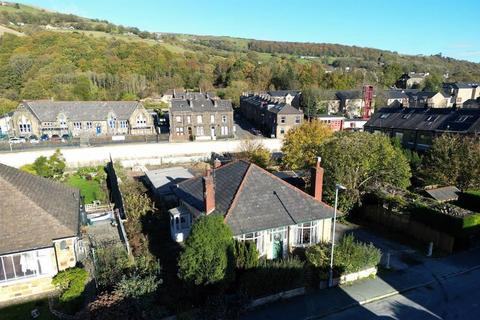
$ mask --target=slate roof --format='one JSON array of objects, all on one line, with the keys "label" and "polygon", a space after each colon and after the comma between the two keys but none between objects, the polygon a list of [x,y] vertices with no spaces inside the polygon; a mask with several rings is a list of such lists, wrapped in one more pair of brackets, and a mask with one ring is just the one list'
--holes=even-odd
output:
[{"label": "slate roof", "polygon": [[0,164],[0,197],[1,201],[0,208],[0,254],[22,251],[51,246],[54,239],[76,236],[79,232],[80,190],[30,174],[8,166]]},{"label": "slate roof", "polygon": [[273,106],[274,107],[269,107],[268,110],[273,113],[278,114],[296,114],[301,115],[304,113],[303,112],[296,108],[284,103],[278,103]]},{"label": "slate roof", "polygon": [[40,100],[36,100],[34,101],[23,101],[22,103],[26,108],[31,110],[34,115],[41,121],[51,121],[53,122],[57,120],[57,116],[61,113],[65,114],[68,120],[75,121],[96,121],[107,120],[108,114],[112,111],[118,120],[128,120],[133,112],[136,110],[141,103],[137,101],[62,101]]},{"label": "slate roof", "polygon": [[191,99],[180,99],[176,98],[172,99],[170,108],[171,112],[180,112],[184,111],[197,112],[203,112],[205,111],[212,112],[219,111],[217,112],[228,111],[233,111],[231,101],[227,100],[219,99],[212,99],[203,97],[205,98]]},{"label": "slate roof", "polygon": [[345,90],[341,91],[337,91],[336,95],[340,100],[351,99],[362,99],[362,92],[358,90]]},{"label": "slate roof", "polygon": [[457,187],[453,186],[445,186],[447,187],[442,187],[438,188],[430,189],[425,190],[426,193],[436,200],[442,202],[453,201],[458,200],[459,195],[460,191]]},{"label": "slate roof", "polygon": [[412,108],[391,107],[387,108],[383,108],[374,113],[368,122],[363,126],[366,128],[373,128],[407,130],[417,130],[443,132],[446,131],[453,132],[474,133],[480,131],[480,109],[475,109],[435,108]]},{"label": "slate roof", "polygon": [[407,99],[408,97],[407,93],[405,91],[401,90],[388,90],[384,92],[387,99]]},{"label": "slate roof", "polygon": [[268,94],[273,97],[284,97],[288,95],[289,94],[293,96],[295,96],[299,94],[301,92],[298,90],[275,90],[271,91],[267,91]]},{"label": "slate roof", "polygon": [[[243,161],[236,161],[216,169],[214,174],[216,209],[213,214],[220,214],[224,216],[226,222],[231,228],[234,235],[238,235],[246,233],[296,224],[320,219],[331,218],[333,214],[333,208],[316,200],[311,196],[296,188],[265,170],[253,164]],[[204,211],[202,178],[198,177],[186,181],[179,184],[175,191],[178,197],[197,215]]]}]

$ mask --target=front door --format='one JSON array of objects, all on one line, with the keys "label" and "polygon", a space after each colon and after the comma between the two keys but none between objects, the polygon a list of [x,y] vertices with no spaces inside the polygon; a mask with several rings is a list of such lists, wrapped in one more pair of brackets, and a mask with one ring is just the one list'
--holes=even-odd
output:
[{"label": "front door", "polygon": [[273,255],[273,259],[278,259],[283,257],[283,243],[281,233],[275,233],[273,237],[273,243],[272,247]]},{"label": "front door", "polygon": [[213,140],[215,137],[215,128],[213,125],[211,128],[211,136]]},{"label": "front door", "polygon": [[96,130],[96,134],[99,135],[101,134],[101,126],[99,125],[97,125]]}]

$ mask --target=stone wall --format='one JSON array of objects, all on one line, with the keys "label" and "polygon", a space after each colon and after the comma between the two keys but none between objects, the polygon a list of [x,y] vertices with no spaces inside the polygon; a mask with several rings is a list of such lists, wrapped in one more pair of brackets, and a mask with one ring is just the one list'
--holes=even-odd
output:
[{"label": "stone wall", "polygon": [[70,238],[68,239],[63,239],[54,241],[54,246],[57,259],[57,264],[59,271],[65,270],[65,269],[73,267],[76,265],[75,244],[76,238]]},{"label": "stone wall", "polygon": [[9,304],[17,300],[24,299],[31,296],[37,295],[44,294],[55,291],[55,287],[51,284],[52,277],[46,276],[47,277],[33,278],[29,278],[21,280],[16,281],[10,284],[0,285],[0,306],[8,303]]}]

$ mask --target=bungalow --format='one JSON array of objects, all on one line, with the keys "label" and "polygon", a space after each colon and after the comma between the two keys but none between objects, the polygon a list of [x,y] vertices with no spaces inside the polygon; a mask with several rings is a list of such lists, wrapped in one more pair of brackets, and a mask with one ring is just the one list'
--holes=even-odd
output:
[{"label": "bungalow", "polygon": [[235,238],[242,241],[254,241],[260,255],[269,259],[285,256],[296,247],[305,247],[323,241],[331,241],[331,225],[334,209],[322,202],[323,171],[318,160],[316,167],[312,169],[312,196],[300,190],[265,170],[251,163],[239,160],[218,167],[211,172],[207,171],[206,176],[189,179],[179,184],[174,190],[179,200],[179,206],[170,210],[170,221],[171,235],[174,241],[181,242],[189,235],[191,227],[195,220],[202,216],[209,215],[220,215],[224,217],[224,221],[231,229]]},{"label": "bungalow", "polygon": [[80,195],[79,190],[0,164],[0,222],[0,303],[15,299],[48,292],[55,289],[51,283],[52,277],[60,271],[76,265],[77,259],[80,217]]}]

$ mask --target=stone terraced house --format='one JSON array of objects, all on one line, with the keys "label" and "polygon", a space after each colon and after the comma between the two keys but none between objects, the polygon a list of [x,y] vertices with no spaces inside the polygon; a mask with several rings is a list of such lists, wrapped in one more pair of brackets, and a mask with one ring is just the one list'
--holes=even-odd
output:
[{"label": "stone terraced house", "polygon": [[79,234],[80,218],[80,195],[79,190],[0,164],[0,304],[5,303],[11,300],[49,292],[55,289],[51,283],[52,277],[60,271],[76,265],[77,261],[77,241]]},{"label": "stone terraced house", "polygon": [[305,247],[323,241],[331,241],[331,225],[334,209],[321,201],[323,182],[323,170],[320,166],[320,161],[312,171],[312,195],[306,193],[254,164],[243,161],[235,161],[224,165],[216,164],[214,170],[203,177],[192,178],[178,184],[174,191],[179,201],[179,206],[170,210],[171,235],[175,242],[183,242],[189,234],[192,225],[200,216],[209,215],[220,215],[224,217],[224,221],[231,229],[235,238],[242,241],[249,240],[255,242],[259,255],[271,259],[285,256],[296,247]]},{"label": "stone terraced house", "polygon": [[27,137],[33,135],[41,136],[45,134],[50,137],[54,135],[91,136],[138,135],[154,134],[154,126],[153,119],[140,102],[134,101],[62,101],[38,100],[36,101],[24,101],[20,103],[12,118],[13,135]]}]

